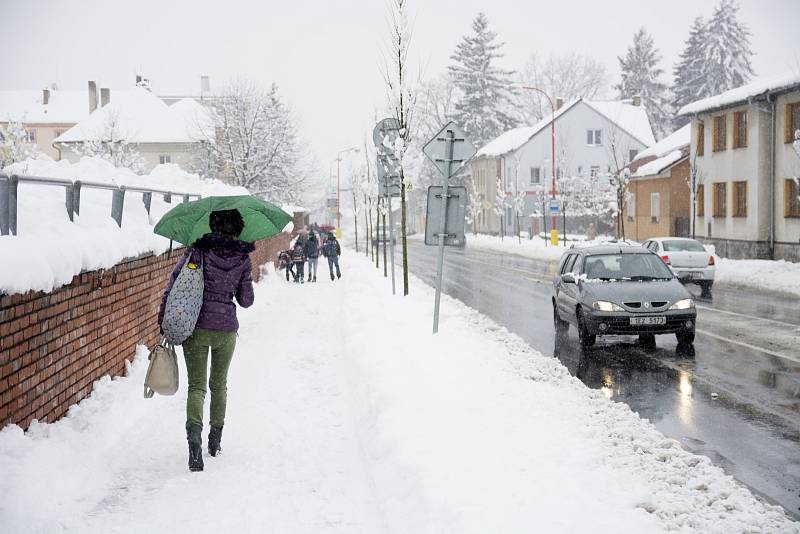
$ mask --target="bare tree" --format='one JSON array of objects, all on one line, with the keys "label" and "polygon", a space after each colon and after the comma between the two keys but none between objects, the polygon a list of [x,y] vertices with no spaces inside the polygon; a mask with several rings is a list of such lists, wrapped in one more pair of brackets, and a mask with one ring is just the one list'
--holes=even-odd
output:
[{"label": "bare tree", "polygon": [[500,222],[500,230],[501,240],[504,240],[505,228],[506,194],[503,185],[501,176],[496,176],[495,198],[493,204],[493,209]]},{"label": "bare tree", "polygon": [[616,205],[614,210],[617,220],[617,234],[619,238],[625,240],[625,229],[623,213],[627,204],[627,193],[631,175],[629,165],[629,157],[631,145],[629,140],[619,128],[613,127],[603,130],[607,140],[607,149],[611,165],[608,175],[609,182],[613,189]]},{"label": "bare tree", "polygon": [[277,202],[300,202],[307,174],[302,167],[305,151],[299,138],[296,121],[291,111],[283,102],[274,83],[267,91],[249,81],[240,80],[230,82],[221,95],[211,100],[214,120],[208,125],[201,125],[201,148],[208,159],[202,164],[234,185],[242,186],[252,193]]},{"label": "bare tree", "polygon": [[30,137],[21,121],[8,120],[5,126],[0,126],[0,170],[4,167],[11,164],[31,158],[35,158],[38,154],[38,150],[35,144],[30,141]]},{"label": "bare tree", "polygon": [[146,168],[144,159],[129,141],[134,133],[124,129],[120,120],[118,110],[103,110],[105,114],[100,129],[83,141],[69,143],[70,148],[79,155],[90,157],[99,157],[108,161],[117,167],[130,169],[137,174],[143,174]]},{"label": "bare tree", "polygon": [[[606,69],[601,62],[589,56],[573,52],[560,55],[553,54],[543,57],[535,54],[530,57],[518,77],[521,84],[540,88],[550,95],[569,101],[581,98],[592,99],[605,92],[608,81]],[[523,91],[519,94],[521,119],[528,124],[535,124],[550,114],[550,105],[541,93],[533,91]]]},{"label": "bare tree", "polygon": [[409,294],[408,262],[407,251],[407,205],[406,198],[407,184],[404,171],[404,161],[408,148],[413,140],[412,130],[416,98],[416,94],[409,78],[408,54],[412,35],[412,28],[408,11],[408,0],[387,0],[390,40],[385,54],[383,74],[387,89],[389,103],[400,126],[399,138],[392,148],[398,163],[401,189],[401,234],[404,296]]}]

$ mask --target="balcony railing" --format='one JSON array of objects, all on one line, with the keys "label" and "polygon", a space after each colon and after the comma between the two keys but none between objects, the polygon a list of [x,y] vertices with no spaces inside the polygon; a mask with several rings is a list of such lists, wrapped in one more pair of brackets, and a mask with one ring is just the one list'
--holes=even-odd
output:
[{"label": "balcony railing", "polygon": [[18,185],[22,183],[54,187],[63,187],[65,191],[65,208],[70,221],[74,221],[74,216],[80,214],[81,196],[81,189],[94,189],[107,190],[112,193],[111,200],[110,215],[121,228],[123,211],[126,194],[131,193],[141,193],[145,210],[149,214],[153,194],[162,195],[165,202],[171,203],[173,196],[182,198],[182,202],[187,202],[192,198],[202,198],[201,194],[156,189],[134,186],[119,186],[106,183],[76,180],[22,175],[10,175],[0,174],[0,235],[17,235],[17,212],[19,194]]}]

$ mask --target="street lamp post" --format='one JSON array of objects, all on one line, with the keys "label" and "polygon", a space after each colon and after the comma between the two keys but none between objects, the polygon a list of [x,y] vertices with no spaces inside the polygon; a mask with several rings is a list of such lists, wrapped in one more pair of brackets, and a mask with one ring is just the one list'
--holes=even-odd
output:
[{"label": "street lamp post", "polygon": [[341,227],[341,214],[340,207],[341,209],[340,194],[340,169],[341,155],[348,152],[358,152],[361,150],[357,147],[349,147],[338,152],[336,160],[337,164],[337,207],[336,205],[337,213],[337,221],[336,234],[337,238],[341,238],[342,234]]},{"label": "street lamp post", "polygon": [[[530,90],[538,92],[545,96],[550,104],[552,113],[551,120],[551,141],[552,157],[551,161],[552,173],[552,179],[551,198],[556,199],[556,170],[555,147],[555,106],[552,99],[545,91],[537,87],[525,86],[521,86],[522,89]],[[551,213],[551,243],[554,247],[558,245],[558,239],[557,216],[556,214]]]}]

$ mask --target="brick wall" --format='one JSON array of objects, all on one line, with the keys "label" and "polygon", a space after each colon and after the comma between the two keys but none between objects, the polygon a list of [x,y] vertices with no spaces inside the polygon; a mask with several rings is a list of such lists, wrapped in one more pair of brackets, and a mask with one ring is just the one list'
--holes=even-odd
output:
[{"label": "brick wall", "polygon": [[[51,422],[66,414],[68,408],[90,394],[93,382],[105,375],[117,376],[124,374],[125,362],[134,356],[136,345],[153,345],[158,334],[157,313],[166,280],[183,251],[176,250],[158,256],[150,255],[124,261],[109,269],[88,272],[75,276],[70,283],[51,292],[29,292],[24,294],[0,295],[0,428],[13,422],[27,429],[33,419]],[[276,261],[278,251],[287,247],[291,237],[286,233],[258,242],[252,256],[254,281],[260,279],[260,267],[268,261]]]}]

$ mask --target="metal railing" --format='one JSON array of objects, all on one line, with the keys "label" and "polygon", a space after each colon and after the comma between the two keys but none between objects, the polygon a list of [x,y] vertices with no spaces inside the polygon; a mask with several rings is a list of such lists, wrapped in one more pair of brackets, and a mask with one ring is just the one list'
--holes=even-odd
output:
[{"label": "metal railing", "polygon": [[126,193],[141,193],[144,206],[149,216],[153,194],[163,195],[164,202],[171,203],[173,195],[182,198],[182,202],[187,202],[192,198],[202,198],[201,194],[172,191],[134,186],[119,186],[107,183],[33,176],[0,174],[0,235],[17,235],[18,184],[22,183],[46,186],[65,187],[65,208],[70,221],[74,221],[74,215],[80,215],[81,195],[81,189],[96,189],[112,191],[110,215],[121,228],[123,211]]}]

